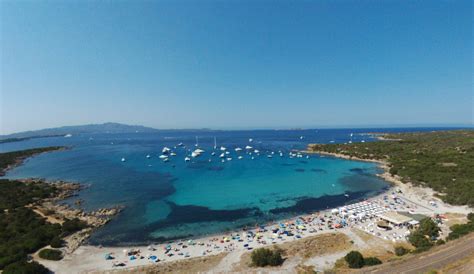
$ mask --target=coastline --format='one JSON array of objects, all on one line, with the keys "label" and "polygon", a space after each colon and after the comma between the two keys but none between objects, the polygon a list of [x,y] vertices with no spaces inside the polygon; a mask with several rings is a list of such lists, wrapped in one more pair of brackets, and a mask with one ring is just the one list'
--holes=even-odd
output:
[{"label": "coastline", "polygon": [[[168,243],[163,243],[155,245],[136,245],[107,247],[90,245],[82,245],[74,252],[65,257],[62,261],[56,262],[43,260],[36,257],[37,260],[52,270],[60,273],[67,269],[75,269],[76,273],[80,273],[92,271],[99,273],[112,271],[115,269],[121,271],[135,270],[171,263],[176,263],[201,258],[206,258],[218,255],[230,256],[239,258],[249,250],[232,244],[221,249],[211,252],[207,252],[212,244],[216,243],[227,244],[225,239],[229,239],[234,235],[241,235],[247,233],[245,229],[239,229],[231,231],[218,233],[193,239],[187,238],[171,241],[170,244],[180,246],[179,243],[187,243],[190,241],[198,245],[195,251],[191,253],[189,257],[183,257],[175,256],[164,259],[157,263],[145,259],[139,260],[135,260],[125,267],[116,268],[109,262],[104,259],[104,254],[113,254],[114,258],[120,261],[124,261],[129,258],[123,254],[123,250],[140,250],[144,252],[153,253],[158,251],[165,250]],[[327,235],[334,233],[350,234],[352,227],[345,227],[338,229],[325,229],[314,234],[310,234],[302,235],[301,238],[288,238],[280,243],[289,243],[315,236]],[[330,215],[332,208],[313,212],[309,214],[300,214],[284,220],[279,223],[293,223],[297,220],[317,216],[323,216]],[[390,187],[376,195],[363,200],[380,200],[394,190],[395,185],[392,183]],[[278,226],[278,221],[266,223],[264,227],[273,227]],[[268,247],[274,243],[263,243],[260,247]],[[150,251],[150,246],[154,247]]]},{"label": "coastline", "polygon": [[[49,261],[41,259],[34,253],[33,258],[50,269],[58,273],[79,273],[92,271],[97,272],[107,272],[117,268],[113,266],[111,261],[104,260],[104,254],[112,253],[119,260],[124,261],[129,258],[123,255],[123,249],[131,250],[136,249],[152,252],[146,245],[105,247],[89,245],[83,245],[84,240],[88,238],[95,229],[107,223],[113,216],[119,212],[119,207],[113,214],[109,214],[106,209],[88,213],[59,204],[57,203],[73,194],[81,188],[79,184],[58,181],[46,183],[57,183],[63,186],[65,192],[61,195],[41,202],[42,210],[52,210],[64,218],[74,216],[86,219],[96,224],[89,229],[81,231],[69,236],[66,240],[68,246],[62,249],[66,255],[62,261]],[[391,185],[388,189],[367,199],[373,201],[382,199],[396,188],[401,189],[405,199],[419,206],[421,210],[429,209],[433,212],[457,212],[467,213],[472,211],[468,208],[447,205],[434,195],[434,191],[425,187],[415,187],[407,183],[403,183],[400,177],[390,175],[388,162],[372,159],[362,159],[341,154],[318,151],[304,151],[304,153],[324,155],[349,160],[377,163],[384,172],[378,175]],[[216,255],[238,257],[249,251],[243,247],[231,244],[224,240],[233,235],[247,233],[242,229],[214,234],[193,239],[193,243],[209,243],[205,245],[200,245],[187,257],[174,256],[162,260],[158,263],[145,259],[128,262],[126,267],[117,270],[133,270],[138,268],[156,266],[169,263],[202,258],[209,258]],[[313,234],[302,235],[302,239],[318,235],[323,235],[335,232],[345,234],[351,233],[352,227],[345,227],[335,230],[326,230]],[[331,208],[325,210],[317,211],[310,214],[300,214],[285,221],[291,222],[300,219],[305,219],[315,215],[320,216],[330,214]],[[206,253],[210,244],[221,243],[223,248],[212,252]],[[436,209],[427,208],[430,200],[436,200],[440,206]],[[154,245],[154,250],[164,250],[167,244]],[[186,243],[188,239],[172,240],[173,246],[180,242]],[[289,238],[280,243],[299,241],[299,238]],[[276,226],[278,222],[265,223],[265,227]],[[265,247],[270,246],[274,243],[265,243],[258,247]],[[20,165],[29,157],[25,157],[17,164]],[[39,179],[23,179],[26,181]],[[42,216],[48,218],[48,216],[37,213]]]},{"label": "coastline", "polygon": [[[26,154],[15,158],[14,162],[4,167],[0,170],[0,177],[1,177],[5,176],[7,172],[15,168],[20,166],[27,160],[32,157],[45,153],[56,151],[62,151],[70,149],[70,147],[62,146],[58,147],[49,147],[44,148],[32,149],[30,150],[38,150],[40,151],[29,154]],[[6,153],[2,153],[2,154],[11,153],[9,152],[4,152]]]},{"label": "coastline", "polygon": [[60,180],[54,181],[50,181],[42,179],[29,178],[16,180],[28,184],[48,184],[53,186],[59,191],[52,197],[40,200],[26,206],[48,222],[52,224],[62,224],[67,220],[78,219],[86,223],[87,227],[71,234],[64,238],[65,246],[61,248],[65,255],[73,253],[95,230],[109,222],[115,215],[119,214],[123,207],[119,206],[108,208],[102,208],[94,211],[88,212],[80,209],[74,208],[66,204],[60,204],[66,199],[74,196],[85,187],[78,183],[68,182]]}]

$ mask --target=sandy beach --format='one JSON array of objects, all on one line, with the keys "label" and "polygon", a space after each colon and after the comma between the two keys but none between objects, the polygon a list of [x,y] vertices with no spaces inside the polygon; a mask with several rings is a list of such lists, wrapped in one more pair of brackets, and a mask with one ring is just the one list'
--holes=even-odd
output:
[{"label": "sandy beach", "polygon": [[[340,157],[352,160],[378,162],[385,172],[379,176],[392,183],[392,187],[385,192],[364,201],[342,207],[299,216],[286,220],[247,230],[242,230],[205,237],[149,246],[101,247],[85,245],[68,254],[60,261],[48,261],[40,259],[35,255],[35,259],[56,273],[77,273],[106,272],[114,270],[136,270],[146,266],[159,265],[195,258],[200,258],[225,255],[216,268],[211,272],[221,272],[231,269],[233,264],[239,261],[242,255],[256,248],[304,240],[311,237],[333,233],[341,233],[347,235],[364,247],[364,242],[354,236],[354,231],[360,231],[379,238],[388,243],[405,243],[406,230],[394,230],[389,233],[374,230],[374,224],[377,219],[377,214],[389,211],[404,211],[432,217],[436,214],[457,213],[466,214],[472,211],[466,206],[454,206],[446,204],[439,199],[433,196],[434,192],[430,189],[412,186],[401,182],[399,178],[391,176],[387,171],[386,163],[376,161],[350,158],[343,155],[330,155],[322,153],[332,157]],[[327,254],[318,259],[313,261],[317,268],[324,269],[331,266],[337,259],[343,256],[343,252]],[[365,218],[353,218],[347,215],[354,215],[364,213]]]}]

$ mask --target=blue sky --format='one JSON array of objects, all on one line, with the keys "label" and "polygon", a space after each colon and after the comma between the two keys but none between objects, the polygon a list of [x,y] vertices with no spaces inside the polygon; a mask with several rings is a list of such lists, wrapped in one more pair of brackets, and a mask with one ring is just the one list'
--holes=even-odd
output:
[{"label": "blue sky", "polygon": [[58,126],[111,121],[145,125],[160,128],[274,128],[297,127],[445,124],[473,124],[472,52],[472,1],[200,1],[1,1],[1,133]]}]

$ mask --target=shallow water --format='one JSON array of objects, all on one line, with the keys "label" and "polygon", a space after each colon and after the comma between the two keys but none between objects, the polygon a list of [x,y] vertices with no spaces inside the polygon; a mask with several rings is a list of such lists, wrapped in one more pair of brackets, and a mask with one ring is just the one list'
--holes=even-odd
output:
[{"label": "shallow water", "polygon": [[[0,151],[8,151],[40,146],[59,145],[73,146],[69,150],[43,154],[27,160],[25,164],[9,172],[6,177],[13,178],[36,177],[74,181],[90,185],[77,196],[65,202],[72,203],[79,198],[84,200],[83,207],[88,210],[120,204],[126,206],[125,210],[111,222],[94,234],[90,240],[92,244],[116,245],[163,241],[186,236],[193,237],[279,219],[311,211],[324,209],[367,197],[383,190],[388,185],[374,175],[379,171],[375,164],[311,155],[307,158],[289,158],[289,152],[293,149],[304,149],[308,143],[346,142],[350,140],[349,133],[354,132],[353,141],[373,141],[369,136],[356,134],[364,130],[310,130],[280,131],[269,130],[265,131],[219,131],[213,132],[193,131],[177,131],[154,134],[147,133],[79,135],[68,138],[58,137],[28,140],[23,142],[3,144]],[[219,150],[216,156],[212,156],[215,135],[218,145],[227,147],[231,161],[221,162]],[[199,147],[207,151],[190,162],[184,162],[185,156],[190,154],[189,149],[195,149],[195,136],[199,136]],[[158,157],[164,146],[170,147],[178,155],[170,156],[170,162],[165,163]],[[260,151],[260,155],[249,155],[246,151],[236,152],[235,147],[245,148],[248,144]],[[180,142],[187,146],[173,148]],[[278,151],[285,155],[280,157]],[[127,161],[121,162],[123,156]]]}]

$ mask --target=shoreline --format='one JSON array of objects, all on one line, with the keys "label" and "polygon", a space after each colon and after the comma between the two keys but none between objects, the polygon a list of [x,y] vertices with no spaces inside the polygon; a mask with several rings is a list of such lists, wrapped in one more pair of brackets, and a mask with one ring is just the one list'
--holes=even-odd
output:
[{"label": "shoreline", "polygon": [[[107,247],[88,245],[82,245],[74,252],[63,259],[63,261],[55,262],[41,260],[37,260],[54,271],[62,272],[61,270],[73,268],[75,273],[79,273],[92,271],[100,273],[116,270],[125,271],[146,267],[191,259],[202,258],[218,255],[223,253],[227,256],[240,256],[245,253],[250,251],[243,247],[238,245],[238,242],[228,244],[228,240],[235,235],[241,235],[246,234],[247,230],[241,229],[237,229],[232,231],[222,232],[211,235],[199,237],[194,239],[186,238],[171,241],[169,245],[176,246],[176,250],[191,241],[196,245],[197,251],[188,256],[181,257],[177,256],[160,258],[160,262],[153,262],[146,258],[131,261],[122,251],[139,250],[145,253],[152,254],[166,250],[167,243],[163,243],[155,245],[135,245]],[[390,183],[388,188],[374,196],[364,199],[365,202],[382,200],[384,196],[394,192],[395,188],[406,186],[400,179],[395,177],[391,178],[386,162],[375,160],[357,159],[343,155],[341,155],[344,159],[378,163],[385,172],[377,175]],[[325,228],[312,234],[304,234],[299,238],[289,238],[277,243],[284,243],[291,242],[313,236],[324,235],[330,233],[339,233],[348,234],[355,226],[351,225],[340,229]],[[294,223],[298,220],[323,216],[331,215],[332,208],[327,209],[305,214],[299,214],[281,222],[290,223]],[[414,198],[409,200],[415,200],[414,204],[420,206],[420,211],[426,214],[434,214],[437,210],[428,208],[429,204],[421,205],[427,201]],[[115,261],[111,262],[104,259],[104,254],[113,254]],[[278,222],[270,222],[265,224],[265,227],[273,227],[278,226]],[[268,247],[275,243],[264,242],[266,243],[260,243],[258,247]],[[214,251],[211,247],[219,244],[225,247]],[[404,195],[409,194],[414,188],[409,188],[403,191]],[[126,266],[118,268],[112,265],[116,263],[122,263]],[[319,153],[330,156],[338,157],[329,153]],[[453,208],[456,213],[460,211]],[[248,231],[252,231],[256,229],[249,229]],[[446,207],[440,207],[444,210]],[[210,249],[211,253],[206,251]],[[317,152],[310,152],[314,154]]]},{"label": "shoreline", "polygon": [[[13,163],[8,165],[0,170],[0,177],[4,177],[7,173],[7,172],[20,166],[28,159],[44,153],[52,152],[57,151],[64,151],[70,149],[70,147],[62,146],[60,147],[55,147],[52,149],[41,151],[36,152],[31,154],[23,155],[15,158],[14,162]],[[46,148],[36,148],[39,149],[48,149],[48,147],[44,147]],[[12,152],[10,152],[5,152],[1,154],[10,153]],[[17,151],[12,151],[15,152]]]},{"label": "shoreline", "polygon": [[[54,271],[60,273],[77,273],[93,271],[98,272],[118,270],[132,270],[141,267],[146,267],[196,258],[203,258],[220,254],[242,254],[250,251],[240,246],[237,242],[224,240],[235,234],[242,235],[248,232],[242,228],[229,231],[218,232],[211,235],[204,235],[192,240],[197,250],[192,255],[180,257],[178,255],[160,260],[160,262],[154,262],[147,259],[138,259],[134,261],[128,261],[128,256],[123,256],[123,249],[131,250],[136,249],[151,253],[161,251],[166,247],[167,243],[152,245],[154,250],[149,250],[149,246],[141,245],[129,245],[106,247],[94,245],[82,245],[95,229],[105,224],[111,220],[112,216],[120,212],[120,209],[112,215],[104,214],[104,209],[89,213],[63,205],[57,203],[73,194],[81,189],[80,184],[77,189],[70,189],[66,196],[60,197],[55,197],[40,202],[44,210],[52,209],[47,206],[53,206],[56,213],[61,212],[62,216],[79,216],[83,218],[97,218],[101,219],[104,215],[108,216],[106,221],[100,223],[86,231],[79,231],[67,237],[68,246],[60,249],[65,253],[64,259],[60,261],[49,261],[40,259],[35,252],[32,258]],[[438,198],[434,196],[435,192],[431,188],[414,186],[409,183],[403,183],[399,176],[392,176],[389,171],[389,163],[385,161],[353,157],[342,154],[319,151],[302,151],[303,153],[324,155],[332,157],[355,161],[359,161],[376,163],[384,171],[375,175],[389,183],[389,187],[377,195],[362,199],[366,201],[377,201],[388,195],[396,188],[403,190],[403,198],[416,205],[430,210],[430,213],[445,212],[467,213],[472,211],[469,207],[455,206],[448,205]],[[330,233],[347,233],[354,226],[350,226],[337,229],[326,229],[315,234],[304,234],[299,238],[285,238],[281,243],[296,241],[302,238]],[[287,219],[280,220],[280,222],[294,223],[301,219],[330,214],[331,208],[310,213],[297,215]],[[118,261],[127,262],[126,267],[115,268],[112,261],[104,260],[104,254],[112,253]],[[186,244],[191,237],[185,237],[171,241],[172,246],[183,247],[182,243]],[[428,207],[430,200],[436,200],[440,207],[435,209]],[[266,222],[265,227],[277,226],[279,221]],[[259,247],[268,247],[274,243],[259,243]],[[72,186],[75,184],[62,181],[56,181],[66,186]],[[22,158],[17,165],[21,165],[29,157]],[[221,249],[213,250],[218,244]],[[22,179],[25,181],[42,179]],[[48,183],[56,183],[51,181],[41,180]],[[52,205],[45,206],[49,201]],[[251,228],[247,231],[256,230]],[[202,245],[196,243],[204,243]]]}]

